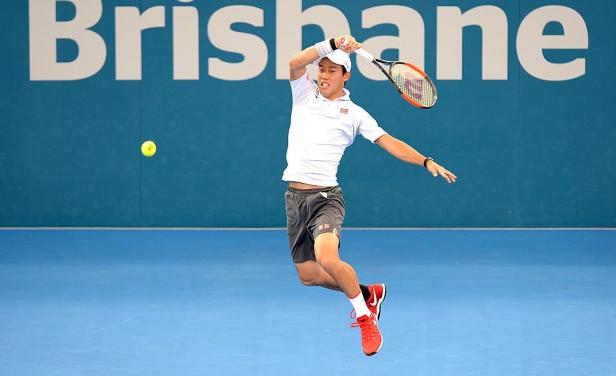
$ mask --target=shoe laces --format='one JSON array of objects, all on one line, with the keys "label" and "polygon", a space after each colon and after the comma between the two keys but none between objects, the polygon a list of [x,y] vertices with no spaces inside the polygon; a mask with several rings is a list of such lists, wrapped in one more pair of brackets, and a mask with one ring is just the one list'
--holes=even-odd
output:
[{"label": "shoe laces", "polygon": [[[354,322],[349,325],[353,328],[359,327],[361,332],[362,341],[368,341],[378,337],[378,329],[375,318],[371,315],[365,320],[363,320]],[[351,314],[354,319],[356,315],[354,309]]]}]

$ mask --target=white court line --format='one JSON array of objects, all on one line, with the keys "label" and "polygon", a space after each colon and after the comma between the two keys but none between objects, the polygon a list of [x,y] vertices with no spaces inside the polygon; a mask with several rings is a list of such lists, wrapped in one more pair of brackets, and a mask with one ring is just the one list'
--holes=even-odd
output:
[{"label": "white court line", "polygon": [[[152,231],[286,231],[286,227],[265,227],[261,228],[257,227],[0,227],[0,231],[34,231],[38,230],[49,231]],[[402,227],[342,227],[346,231],[616,231],[615,227],[548,227],[544,228],[504,227]]]},{"label": "white court line", "polygon": [[379,231],[388,231],[392,230],[399,231],[439,231],[443,230],[448,231],[615,231],[616,228],[606,227],[600,227],[596,228],[590,227],[581,227],[577,228],[573,227],[553,227],[538,228],[529,227],[527,228],[521,227],[448,227],[415,228],[407,227],[374,228],[366,227],[354,227],[352,228],[342,228],[346,230]]}]

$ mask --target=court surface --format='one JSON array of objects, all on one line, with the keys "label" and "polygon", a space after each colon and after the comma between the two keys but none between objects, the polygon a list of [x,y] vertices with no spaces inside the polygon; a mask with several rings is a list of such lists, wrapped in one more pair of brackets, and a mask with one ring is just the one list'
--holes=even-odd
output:
[{"label": "court surface", "polygon": [[361,351],[359,330],[350,328],[350,304],[341,293],[299,284],[288,251],[285,230],[250,231],[196,230],[1,230],[0,235],[0,375],[370,375],[463,376],[556,375],[561,376],[616,375],[616,231],[586,230],[509,231],[445,230],[344,230],[341,256],[355,266],[362,282],[385,282],[389,288],[380,323],[385,342],[380,353],[366,358]]}]

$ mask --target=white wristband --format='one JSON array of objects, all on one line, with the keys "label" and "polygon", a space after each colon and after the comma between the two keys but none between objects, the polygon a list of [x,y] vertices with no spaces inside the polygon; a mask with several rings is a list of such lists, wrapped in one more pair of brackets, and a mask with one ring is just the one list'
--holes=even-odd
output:
[{"label": "white wristband", "polygon": [[332,52],[333,52],[333,50],[329,41],[330,40],[324,40],[324,41],[313,44],[316,49],[319,55],[319,57],[323,57],[327,55]]}]

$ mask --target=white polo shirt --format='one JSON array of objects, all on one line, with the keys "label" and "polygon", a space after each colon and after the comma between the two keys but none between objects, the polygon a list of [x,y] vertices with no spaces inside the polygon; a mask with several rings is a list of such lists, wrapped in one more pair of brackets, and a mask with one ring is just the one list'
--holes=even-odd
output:
[{"label": "white polo shirt", "polygon": [[290,82],[293,100],[293,105],[288,140],[288,147],[286,156],[288,165],[283,174],[282,180],[300,182],[313,185],[326,186],[337,186],[337,169],[346,148],[351,145],[358,133],[371,142],[373,142],[386,133],[365,110],[351,101],[349,91],[344,89],[345,95],[332,101],[321,95],[315,83],[306,72],[302,77]]}]

